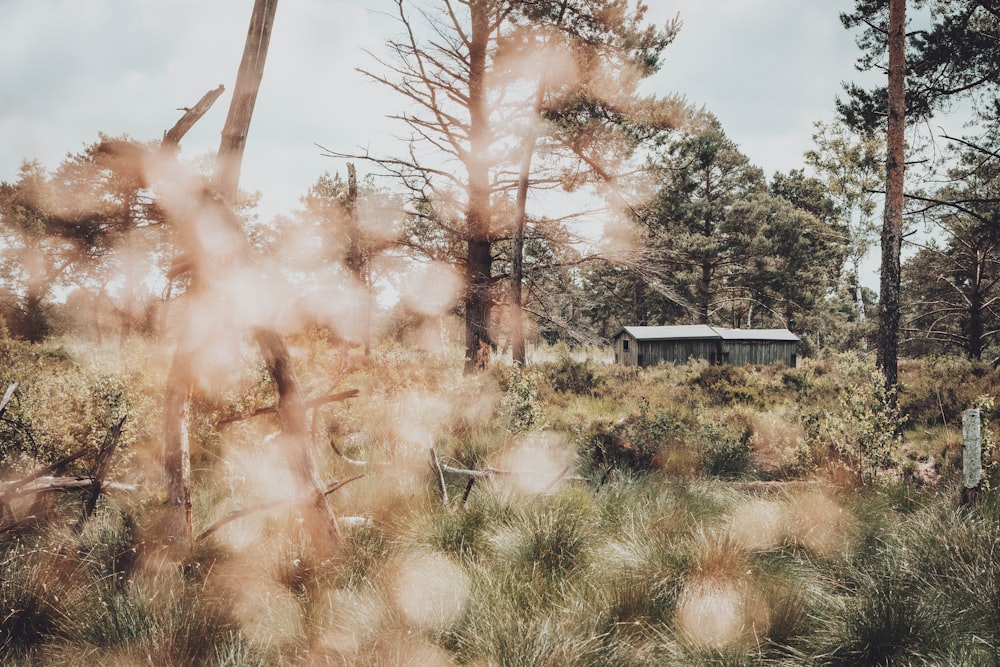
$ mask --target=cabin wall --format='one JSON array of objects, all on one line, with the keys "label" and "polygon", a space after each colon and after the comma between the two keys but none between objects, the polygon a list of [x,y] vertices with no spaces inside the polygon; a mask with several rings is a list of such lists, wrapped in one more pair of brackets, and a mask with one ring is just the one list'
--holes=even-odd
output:
[{"label": "cabin wall", "polygon": [[650,366],[664,363],[685,364],[691,359],[703,359],[713,363],[717,362],[720,352],[719,341],[707,339],[682,339],[678,340],[663,340],[643,341],[639,342],[639,347],[642,358],[641,362],[637,361],[637,365],[644,366]]},{"label": "cabin wall", "polygon": [[779,361],[789,367],[796,367],[797,342],[791,341],[725,341],[710,339],[691,339],[639,341],[627,334],[622,334],[613,341],[616,363],[628,366],[652,366],[664,363],[684,364],[693,359],[703,359],[713,364],[726,363],[738,366],[747,365],[768,365]]},{"label": "cabin wall", "polygon": [[638,366],[639,344],[637,340],[627,334],[622,334],[614,340],[614,345],[615,359],[617,363],[627,366]]},{"label": "cabin wall", "polygon": [[767,365],[778,362],[782,362],[789,367],[796,367],[796,351],[797,343],[792,341],[771,341],[755,340],[753,341],[724,341],[722,345],[724,362],[735,366],[750,365]]}]

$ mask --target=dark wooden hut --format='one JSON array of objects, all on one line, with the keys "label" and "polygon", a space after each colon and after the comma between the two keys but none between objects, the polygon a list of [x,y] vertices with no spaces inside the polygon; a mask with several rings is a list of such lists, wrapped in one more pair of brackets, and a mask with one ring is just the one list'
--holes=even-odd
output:
[{"label": "dark wooden hut", "polygon": [[781,362],[790,367],[795,367],[797,360],[797,346],[800,339],[786,329],[729,329],[704,325],[684,325],[680,326],[632,326],[624,327],[612,337],[616,363],[642,367],[666,363],[682,364],[692,359],[703,359],[712,364],[726,363],[736,365],[764,365]]}]

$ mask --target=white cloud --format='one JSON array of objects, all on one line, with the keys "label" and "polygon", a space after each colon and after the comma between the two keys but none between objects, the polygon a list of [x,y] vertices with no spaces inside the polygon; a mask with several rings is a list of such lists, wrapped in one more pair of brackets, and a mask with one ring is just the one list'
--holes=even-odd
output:
[{"label": "white cloud", "polygon": [[[98,131],[146,140],[159,138],[181,115],[177,108],[190,105],[221,83],[232,91],[253,4],[248,0],[172,0],[168,3],[139,0],[5,0],[0,3],[0,90],[0,180],[13,180],[22,159],[38,159],[53,169],[65,154],[96,140]],[[802,153],[809,147],[813,121],[829,117],[842,80],[853,77],[857,51],[852,36],[840,26],[838,14],[851,8],[851,0],[798,1],[790,0],[652,0],[648,17],[661,23],[679,13],[685,26],[664,55],[664,66],[650,86],[661,94],[676,92],[716,113],[732,138],[769,174],[800,166]],[[365,51],[383,52],[384,41],[400,32],[388,0],[302,0],[281,4],[277,12],[270,50],[243,166],[243,188],[261,191],[263,217],[289,211],[322,172],[343,170],[343,161],[322,157],[314,142],[341,151],[387,152],[405,128],[384,118],[404,105],[390,90],[365,78],[355,68],[377,66]],[[228,91],[182,142],[188,157],[216,151],[229,102]]]}]

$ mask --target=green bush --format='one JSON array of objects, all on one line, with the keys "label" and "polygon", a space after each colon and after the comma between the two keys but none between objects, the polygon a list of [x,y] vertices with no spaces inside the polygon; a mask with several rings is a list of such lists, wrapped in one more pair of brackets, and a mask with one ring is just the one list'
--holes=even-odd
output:
[{"label": "green bush", "polygon": [[506,421],[506,428],[510,433],[515,434],[530,430],[542,428],[545,424],[545,416],[538,398],[538,391],[537,387],[538,377],[534,372],[530,372],[515,366],[510,371],[503,396],[500,401],[499,412]]},{"label": "green bush", "polygon": [[774,399],[772,388],[768,387],[761,374],[745,367],[722,364],[720,365],[705,365],[691,380],[689,384],[705,393],[709,401],[717,405],[727,405],[740,404],[753,407],[766,407],[772,403]]},{"label": "green bush", "polygon": [[703,472],[709,476],[727,478],[738,478],[747,473],[750,465],[751,457],[750,441],[753,434],[752,424],[744,413],[734,413],[722,421],[709,421],[702,424],[697,434],[700,456]]},{"label": "green bush", "polygon": [[961,412],[976,405],[978,397],[995,393],[1000,385],[1000,371],[983,362],[975,362],[964,358],[931,356],[921,360],[906,360],[900,364],[900,385],[899,398],[900,410],[914,426],[947,425],[961,427]]},{"label": "green bush", "polygon": [[573,358],[568,348],[562,347],[555,362],[549,362],[541,365],[540,369],[555,391],[577,395],[594,395],[602,389],[604,379],[597,365],[589,358],[584,361],[579,361]]},{"label": "green bush", "polygon": [[666,449],[686,449],[685,438],[689,428],[682,417],[666,409],[659,409],[654,414],[647,400],[639,399],[639,412],[612,424],[596,423],[590,431],[584,434],[584,456],[599,469],[616,469],[642,473],[657,469],[663,461]]}]

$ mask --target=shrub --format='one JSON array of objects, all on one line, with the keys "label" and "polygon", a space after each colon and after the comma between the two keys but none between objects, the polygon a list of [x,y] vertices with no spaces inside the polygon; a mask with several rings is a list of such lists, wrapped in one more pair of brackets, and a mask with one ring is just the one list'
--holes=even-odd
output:
[{"label": "shrub", "polygon": [[975,405],[979,396],[995,392],[1000,383],[1000,371],[991,368],[988,364],[957,357],[933,356],[918,360],[907,360],[901,363],[899,401],[901,413],[907,416],[908,422],[914,425],[929,426],[940,424],[960,427],[962,411]]},{"label": "shrub", "polygon": [[743,412],[734,412],[722,421],[706,421],[700,428],[697,435],[699,446],[699,451],[703,472],[708,475],[726,478],[734,478],[742,476],[748,471],[751,457],[750,441],[753,434],[753,428],[749,417]]},{"label": "shrub", "polygon": [[538,376],[519,367],[511,368],[504,394],[501,399],[499,408],[502,416],[506,421],[507,431],[513,434],[544,427],[545,422],[544,413],[538,399],[537,381]]},{"label": "shrub", "polygon": [[[0,428],[0,458],[5,466],[16,467],[24,471],[53,463],[81,449],[85,449],[88,455],[72,464],[67,471],[71,473],[86,473],[112,425],[122,416],[130,413],[132,398],[125,381],[118,376],[89,369],[68,360],[56,363],[50,362],[38,366],[25,377],[4,377],[4,389],[11,382],[18,382],[17,390],[4,415],[4,421]],[[128,460],[138,432],[127,423],[112,462],[116,470],[122,469]]]},{"label": "shrub", "polygon": [[862,484],[870,484],[880,479],[895,463],[895,457],[900,446],[902,429],[905,419],[892,399],[892,390],[885,388],[884,374],[871,363],[859,360],[845,367],[845,381],[838,404],[833,410],[830,405],[805,420],[814,440],[831,443],[835,452]]},{"label": "shrub", "polygon": [[773,403],[775,399],[774,387],[769,386],[767,380],[759,370],[751,370],[746,367],[723,364],[719,365],[704,365],[690,380],[690,385],[702,390],[712,404],[725,405],[739,404],[751,407],[763,408]]},{"label": "shrub", "polygon": [[774,479],[787,479],[811,470],[819,463],[820,455],[808,442],[805,426],[799,417],[784,410],[771,410],[750,415],[752,423],[752,435],[750,440],[753,462],[758,473],[763,477]]},{"label": "shrub", "polygon": [[541,369],[555,391],[579,395],[593,395],[600,390],[603,383],[603,378],[598,372],[596,365],[589,358],[584,361],[579,361],[573,358],[568,348],[564,346],[559,349],[557,361],[544,364]]},{"label": "shrub", "polygon": [[685,438],[688,428],[681,417],[664,408],[652,413],[648,400],[640,399],[639,412],[613,424],[598,424],[586,436],[585,453],[591,462],[599,468],[613,468],[639,472],[648,472],[660,466],[669,455],[671,450],[686,449]]}]

